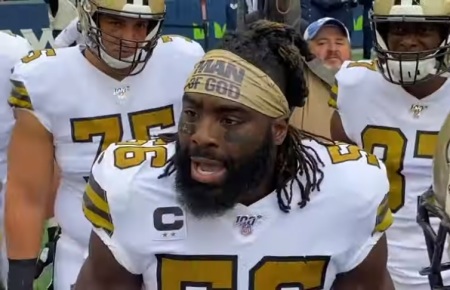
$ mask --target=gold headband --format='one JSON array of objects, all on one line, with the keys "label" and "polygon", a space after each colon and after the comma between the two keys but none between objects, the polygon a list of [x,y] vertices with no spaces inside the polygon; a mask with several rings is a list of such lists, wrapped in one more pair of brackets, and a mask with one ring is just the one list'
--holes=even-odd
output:
[{"label": "gold headband", "polygon": [[239,103],[257,111],[267,116],[275,118],[289,116],[290,112],[288,103],[284,95],[279,88],[268,75],[256,67],[240,57],[228,51],[218,49],[209,51],[196,66],[194,71],[189,77],[184,89],[185,93],[198,93],[210,95]]}]

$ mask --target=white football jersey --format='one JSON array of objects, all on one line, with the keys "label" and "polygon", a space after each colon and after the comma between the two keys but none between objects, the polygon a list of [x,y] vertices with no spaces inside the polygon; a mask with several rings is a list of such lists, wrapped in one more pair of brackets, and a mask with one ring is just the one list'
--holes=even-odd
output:
[{"label": "white football jersey", "polygon": [[6,161],[7,147],[9,143],[11,131],[14,124],[14,118],[12,110],[8,105],[7,99],[12,87],[10,80],[10,76],[14,66],[22,57],[26,56],[28,52],[32,50],[31,45],[24,38],[0,32],[0,93],[3,98],[0,103],[0,181],[0,185],[6,177]]},{"label": "white football jersey", "polygon": [[[350,271],[363,261],[370,251],[365,245],[382,236],[382,232],[391,225],[392,218],[387,201],[388,182],[384,165],[373,155],[368,155],[353,145],[335,145],[325,146],[311,140],[304,143],[315,151],[324,163],[323,170],[324,178],[319,191],[313,191],[305,208],[299,209],[300,193],[295,182],[290,214],[280,211],[275,192],[249,206],[237,205],[222,216],[199,219],[190,214],[177,200],[177,194],[174,188],[174,174],[167,177],[158,178],[164,172],[166,160],[174,154],[175,144],[161,146],[152,140],[144,142],[113,144],[94,163],[85,195],[83,209],[88,220],[92,223],[97,234],[109,248],[117,261],[131,273],[143,275],[146,290],[167,290],[180,289],[180,285],[221,289],[280,289],[288,284],[303,289],[330,289],[337,274]],[[307,179],[303,176],[298,176],[303,183]]]},{"label": "white football jersey", "polygon": [[146,67],[140,74],[118,81],[106,75],[87,61],[79,47],[43,50],[31,53],[24,62],[16,67],[12,79],[16,85],[9,100],[10,105],[30,110],[53,136],[56,160],[61,170],[61,181],[55,204],[55,216],[64,233],[82,245],[87,246],[91,227],[84,218],[81,209],[81,199],[92,164],[99,153],[112,143],[136,138],[147,139],[152,135],[177,131],[178,117],[181,113],[181,106],[185,82],[196,64],[204,54],[202,47],[197,43],[178,36],[163,36],[159,41]]},{"label": "white football jersey", "polygon": [[[403,284],[419,284],[428,285],[427,277],[419,275],[419,270],[429,265],[425,242],[422,231],[416,221],[418,196],[428,190],[432,183],[432,158],[436,147],[437,135],[447,115],[450,111],[450,82],[448,81],[438,90],[429,96],[420,100],[406,92],[401,86],[392,84],[384,79],[381,73],[377,72],[375,62],[346,62],[336,76],[337,84],[333,92],[337,94],[337,109],[341,118],[344,130],[349,138],[366,151],[373,153],[383,160],[386,166],[390,182],[389,203],[395,218],[394,224],[387,232],[389,247],[389,269],[394,280]],[[446,276],[450,278],[450,272]],[[332,99],[330,103],[336,102]]]}]

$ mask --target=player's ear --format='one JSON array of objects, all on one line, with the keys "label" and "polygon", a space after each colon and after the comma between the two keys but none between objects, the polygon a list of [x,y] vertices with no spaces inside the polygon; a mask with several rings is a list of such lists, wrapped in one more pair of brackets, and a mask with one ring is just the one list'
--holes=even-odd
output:
[{"label": "player's ear", "polygon": [[273,120],[272,125],[272,134],[275,146],[276,145],[281,145],[284,141],[286,137],[288,130],[288,120],[283,118],[284,119],[277,119]]}]

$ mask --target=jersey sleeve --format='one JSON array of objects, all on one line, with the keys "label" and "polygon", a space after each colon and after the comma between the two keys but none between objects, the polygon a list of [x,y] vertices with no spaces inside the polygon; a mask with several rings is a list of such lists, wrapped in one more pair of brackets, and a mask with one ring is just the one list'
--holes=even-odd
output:
[{"label": "jersey sleeve", "polygon": [[360,118],[358,117],[370,104],[369,100],[371,93],[368,84],[373,81],[374,72],[378,78],[378,75],[376,62],[364,60],[362,61],[345,61],[338,72],[336,73],[334,85],[330,89],[328,103],[329,106],[337,111],[340,117],[342,124],[342,126],[347,136],[354,142],[358,143],[360,132],[357,127],[358,122],[355,122],[355,118]]},{"label": "jersey sleeve", "polygon": [[368,164],[358,169],[356,165],[353,174],[356,178],[348,185],[353,191],[353,199],[358,200],[354,202],[349,200],[352,204],[350,211],[354,220],[351,224],[353,242],[348,250],[340,256],[340,260],[343,273],[350,271],[362,263],[387,229],[393,224],[393,215],[389,207],[388,199],[389,183],[385,166],[379,160],[379,167]]},{"label": "jersey sleeve", "polygon": [[[46,96],[41,93],[50,90],[42,90],[43,86],[38,88],[32,84],[36,82],[36,77],[38,77],[35,72],[40,68],[36,68],[35,63],[25,63],[32,54],[37,52],[33,52],[14,66],[10,79],[12,86],[12,88],[8,98],[8,103],[12,108],[29,110],[49,132],[52,132],[51,127],[51,120],[47,113],[47,110],[45,106],[46,100],[45,102]],[[45,80],[41,77],[41,81]]]},{"label": "jersey sleeve", "polygon": [[53,47],[58,48],[64,47],[68,47],[74,43],[78,43],[79,42],[81,37],[81,33],[78,29],[78,25],[79,19],[75,18],[55,39]]},{"label": "jersey sleeve", "polygon": [[109,249],[115,258],[117,262],[131,273],[136,274],[142,274],[146,267],[146,262],[130,245],[129,240],[132,235],[129,230],[127,225],[130,225],[132,218],[128,213],[133,195],[132,180],[139,167],[134,167],[126,169],[119,169],[116,165],[116,158],[115,154],[120,145],[112,144],[97,158],[92,167],[90,177],[83,196],[83,211],[86,218],[93,226],[93,230]]}]

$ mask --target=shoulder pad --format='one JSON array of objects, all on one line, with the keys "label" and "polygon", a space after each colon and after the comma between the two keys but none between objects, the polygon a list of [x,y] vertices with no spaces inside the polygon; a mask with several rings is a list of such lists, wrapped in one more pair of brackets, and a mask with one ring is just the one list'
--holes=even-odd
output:
[{"label": "shoulder pad", "polygon": [[378,69],[377,64],[375,60],[361,60],[357,61],[347,61],[343,63],[342,67],[349,68],[360,68],[367,69],[373,71],[377,71]]},{"label": "shoulder pad", "polygon": [[44,50],[35,50],[30,52],[19,61],[14,67],[11,77],[13,88],[12,92],[8,100],[10,106],[25,109],[33,110],[39,107],[36,102],[42,103],[42,108],[48,105],[48,99],[47,90],[50,92],[52,87],[59,82],[58,76],[63,76],[66,74],[60,72],[65,70],[64,66],[58,64],[58,56],[60,56],[60,52],[68,53],[72,52],[70,47],[65,50],[46,49]]},{"label": "shoulder pad", "polygon": [[375,61],[360,60],[362,61],[345,61],[336,75],[336,79],[340,85],[347,85],[349,86],[361,84],[362,80],[369,74],[373,74],[374,73],[378,74],[377,69],[377,65]]},{"label": "shoulder pad", "polygon": [[[115,227],[113,222],[116,217],[122,215],[127,212],[130,201],[133,197],[133,181],[136,174],[144,167],[159,168],[164,168],[168,159],[168,148],[171,145],[167,145],[159,139],[154,139],[147,141],[131,141],[112,144],[103,152],[99,156],[93,165],[89,179],[83,197],[83,211],[85,216],[95,228],[101,229],[110,236],[114,233]],[[156,170],[155,177],[159,175],[162,170]]]},{"label": "shoulder pad", "polygon": [[336,74],[335,78],[335,82],[330,90],[330,97],[328,101],[328,105],[333,108],[338,109],[338,99],[340,88],[352,88],[359,85],[363,85],[368,82],[367,77],[369,75],[378,74],[376,61],[370,60],[362,60],[360,61],[345,61],[342,65],[340,69]]},{"label": "shoulder pad", "polygon": [[167,53],[174,53],[184,55],[198,55],[203,56],[205,52],[201,45],[197,42],[186,37],[178,35],[162,35],[158,41],[158,45],[156,46],[155,50],[159,51],[160,50],[167,51]]},{"label": "shoulder pad", "polygon": [[16,62],[20,60],[20,58],[26,56],[28,52],[32,50],[32,48],[28,41],[22,37],[17,35],[11,35],[0,31],[0,43],[3,43],[0,47],[0,57],[1,55],[3,60],[5,58],[11,60],[11,68]]}]

